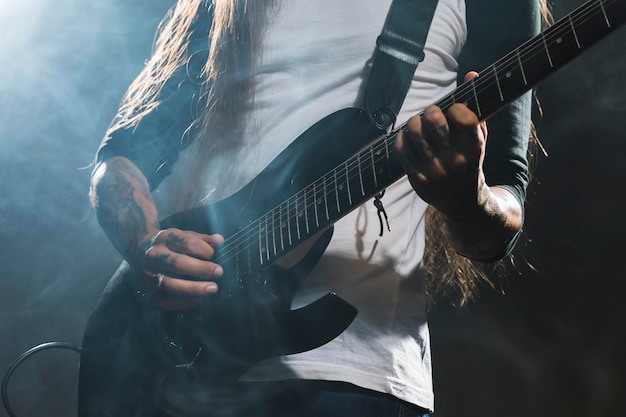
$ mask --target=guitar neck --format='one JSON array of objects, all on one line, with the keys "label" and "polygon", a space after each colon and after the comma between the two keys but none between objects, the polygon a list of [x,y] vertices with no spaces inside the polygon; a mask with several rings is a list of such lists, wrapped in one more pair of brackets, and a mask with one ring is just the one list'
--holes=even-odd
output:
[{"label": "guitar neck", "polygon": [[479,73],[479,77],[473,79],[463,84],[453,93],[445,97],[436,104],[445,111],[455,103],[464,103],[477,114],[480,120],[486,120],[501,109],[602,39],[622,26],[626,21],[626,0],[592,0],[585,3],[577,9],[551,26],[539,35],[529,40]]},{"label": "guitar neck", "polygon": [[[402,177],[404,172],[393,152],[396,135],[407,128],[405,123],[388,134],[375,139],[365,148],[247,226],[230,242],[226,242],[225,246],[242,246],[253,250],[256,262],[261,266],[270,264],[301,243],[335,222]],[[487,119],[590,47],[626,23],[626,0],[590,0],[539,35],[529,40],[479,73],[479,76],[461,85],[452,93],[435,103],[446,112],[454,103],[463,103],[475,112],[481,121]],[[223,255],[228,259],[240,250],[234,248]]]}]

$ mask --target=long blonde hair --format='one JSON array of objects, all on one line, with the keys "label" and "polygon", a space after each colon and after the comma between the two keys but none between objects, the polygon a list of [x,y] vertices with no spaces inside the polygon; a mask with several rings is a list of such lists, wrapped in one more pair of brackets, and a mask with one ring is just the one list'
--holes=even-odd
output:
[{"label": "long blonde hair", "polygon": [[[181,68],[186,66],[191,58],[189,48],[192,38],[205,28],[193,26],[203,19],[211,23],[206,40],[207,59],[199,76],[190,81],[198,83],[199,97],[193,109],[194,121],[179,139],[195,149],[186,153],[190,167],[187,172],[201,172],[209,158],[219,161],[221,152],[232,151],[242,146],[246,122],[244,116],[247,106],[252,105],[254,98],[253,78],[248,75],[253,70],[254,58],[265,22],[274,0],[179,0],[159,25],[151,58],[126,92],[114,121],[107,132],[107,136],[115,130],[135,127],[149,113],[159,106],[160,93],[168,80]],[[180,194],[171,199],[178,202],[177,208],[182,209],[198,203],[195,191],[206,189],[204,175],[191,175],[185,179],[187,185],[174,190]]]},{"label": "long blonde hair", "polygon": [[[464,307],[477,296],[479,288],[483,284],[493,289],[502,290],[502,283],[499,279],[507,276],[518,271],[517,261],[520,243],[517,250],[501,261],[491,264],[486,264],[474,261],[460,255],[444,240],[439,237],[443,235],[444,222],[443,217],[434,207],[428,207],[426,214],[426,243],[424,257],[427,272],[426,287],[431,304],[439,300],[444,299],[459,307]],[[547,154],[538,137],[535,125],[531,121],[529,144],[527,159],[529,163],[529,178],[531,182],[538,155]],[[544,29],[553,24],[553,17],[547,0],[539,0],[542,23]],[[536,105],[541,116],[541,105],[534,94]]]}]

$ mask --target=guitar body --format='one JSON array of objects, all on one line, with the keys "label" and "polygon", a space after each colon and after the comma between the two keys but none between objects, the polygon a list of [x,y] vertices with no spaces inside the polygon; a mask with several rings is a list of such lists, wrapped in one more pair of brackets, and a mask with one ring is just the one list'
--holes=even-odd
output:
[{"label": "guitar body", "polygon": [[[305,228],[305,222],[313,222],[312,213],[298,206],[293,217],[309,215],[296,226],[296,219],[286,220],[293,228],[288,249],[284,235],[259,238],[257,234],[266,228],[258,226],[254,236],[242,245],[240,235],[250,235],[246,230],[250,224],[267,224],[266,213],[363,147],[381,133],[367,123],[365,114],[357,109],[344,109],[320,121],[300,136],[250,183],[229,198],[208,206],[180,213],[161,221],[162,226],[224,235],[225,242],[216,255],[216,261],[225,267],[218,294],[207,298],[199,307],[181,312],[163,312],[141,288],[139,275],[124,262],[109,284],[90,320],[84,336],[80,370],[79,411],[81,416],[105,415],[152,416],[163,410],[188,413],[203,408],[232,395],[242,374],[258,361],[275,356],[306,351],[325,344],[340,334],[354,319],[357,310],[334,294],[328,294],[311,304],[297,310],[290,310],[291,299],[299,284],[321,256],[332,236],[332,223],[325,225],[317,218],[316,227]],[[286,269],[266,260],[277,259],[303,245],[307,252],[293,267]],[[286,222],[276,228],[285,230]]]}]

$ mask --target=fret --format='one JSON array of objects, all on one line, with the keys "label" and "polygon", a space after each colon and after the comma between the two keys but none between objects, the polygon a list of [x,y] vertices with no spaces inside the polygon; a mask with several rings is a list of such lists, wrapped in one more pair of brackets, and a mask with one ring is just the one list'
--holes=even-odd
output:
[{"label": "fret", "polygon": [[481,111],[480,104],[476,90],[476,78],[470,80],[470,84],[472,88],[473,97],[475,102],[476,108],[476,112],[479,118],[483,116]]},{"label": "fret", "polygon": [[545,33],[544,38],[550,52],[552,68],[561,66],[571,59],[572,56],[575,56],[580,48],[575,32],[570,29],[569,19],[562,25],[558,25],[548,29]]},{"label": "fret", "polygon": [[334,219],[336,219],[341,213],[341,204],[339,198],[339,191],[337,187],[338,182],[337,179],[337,173],[336,169],[326,174],[323,178],[324,182],[323,184],[326,219],[323,223],[327,224]]},{"label": "fret", "polygon": [[286,224],[284,220],[283,213],[283,204],[279,205],[279,230],[280,234],[279,238],[281,251],[285,251],[285,244],[284,239],[283,232],[286,227]]},{"label": "fret", "polygon": [[302,216],[302,212],[299,208],[298,203],[298,197],[300,193],[297,193],[295,196],[296,214],[295,219],[296,223],[297,235],[297,240],[301,240],[300,219]]},{"label": "fret", "polygon": [[390,170],[388,175],[389,179],[400,178],[406,174],[402,166],[398,161],[397,155],[395,157],[395,141],[393,137],[386,139],[387,144],[386,149],[388,154]]},{"label": "fret", "polygon": [[581,47],[580,41],[577,34],[572,17],[572,15],[568,15],[568,19],[571,29],[576,41],[577,48],[580,49]]},{"label": "fret", "polygon": [[550,67],[551,68],[555,67],[554,66],[550,52],[546,41],[545,34],[543,33],[542,32],[541,37],[544,48],[546,52]]},{"label": "fret", "polygon": [[443,104],[447,102],[446,97],[436,104],[443,109],[441,110],[447,111],[453,104],[457,103],[461,103],[467,106],[474,111],[477,112],[476,108],[474,101],[472,88],[468,89],[469,82],[464,84],[456,90],[456,94],[455,99],[448,104]]},{"label": "fret", "polygon": [[340,201],[339,194],[339,188],[337,178],[337,173],[336,168],[333,172],[334,188],[336,201],[337,203],[337,213],[341,213]]},{"label": "fret", "polygon": [[497,87],[500,100],[502,102],[505,100],[504,97],[501,87],[500,82],[495,64],[491,66],[493,74],[494,79],[495,77],[496,85]]},{"label": "fret", "polygon": [[317,183],[313,182],[313,193],[312,197],[313,203],[313,214],[315,214],[315,226],[318,227],[320,226],[320,220],[319,215],[317,211],[318,202],[317,191]]},{"label": "fret", "polygon": [[377,190],[378,188],[378,178],[376,170],[376,164],[374,152],[373,147],[370,147],[369,150],[372,167],[372,171],[374,180],[374,185]]},{"label": "fret", "polygon": [[263,266],[262,247],[261,231],[260,224],[260,219],[257,223],[258,248],[259,256],[259,264]]},{"label": "fret", "polygon": [[277,253],[276,236],[275,211],[273,210],[270,212],[271,216],[271,224],[272,244],[273,251],[274,257]]},{"label": "fret", "polygon": [[606,0],[601,2],[601,6],[604,13],[610,26],[609,27],[611,31],[619,28],[624,22],[625,17],[626,13],[626,3],[622,0]]},{"label": "fret", "polygon": [[541,35],[532,42],[527,43],[523,50],[518,49],[518,56],[523,57],[524,63],[523,71],[525,78],[525,82],[530,86],[534,85],[540,81],[545,74],[553,71],[555,62],[553,59],[554,55],[549,52],[548,47],[547,49],[544,35]]},{"label": "fret", "polygon": [[385,153],[385,161],[387,165],[387,176],[391,178],[391,156],[389,153],[389,138],[387,135],[384,139]]},{"label": "fret", "polygon": [[266,216],[259,220],[258,229],[259,252],[259,256],[260,264],[263,265],[265,264],[265,256],[269,257],[269,253],[264,256],[267,246],[267,238],[266,227],[263,227],[264,221],[266,225]]},{"label": "fret", "polygon": [[290,247],[293,246],[292,238],[291,221],[291,214],[289,206],[290,204],[291,198],[286,201],[287,207],[286,211],[287,211],[286,219],[287,217],[287,227],[288,239],[288,243]]},{"label": "fret", "polygon": [[[492,114],[506,102],[512,98],[517,96],[526,89],[526,84],[525,75],[518,63],[520,58],[519,50],[511,53],[492,65],[490,69],[485,70],[481,72],[479,77],[473,79],[476,84],[477,93],[481,101],[481,113],[474,109],[469,102],[469,93],[462,85],[457,92],[457,99],[469,106],[480,117],[487,117]],[[463,101],[460,100],[459,93],[463,95]]]},{"label": "fret", "polygon": [[528,83],[523,65],[521,58],[519,49],[516,49],[515,52],[517,56],[517,59],[519,64],[519,68],[521,72],[525,86],[526,85],[527,87]]},{"label": "fret", "polygon": [[599,0],[598,2],[600,6],[602,12],[607,26],[607,28],[611,28],[611,24],[608,17],[602,0]]},{"label": "fret", "polygon": [[[589,10],[584,6],[576,12],[572,14],[572,20],[582,49],[590,46],[600,39],[601,36],[610,30],[610,24],[607,28],[607,16],[601,1],[597,1],[595,6],[589,5],[594,10]],[[623,0],[615,1],[615,3],[623,3]]]},{"label": "fret", "polygon": [[329,207],[328,199],[328,195],[326,183],[327,178],[324,175],[323,180],[323,191],[324,199],[325,211],[326,221],[330,220]]},{"label": "fret", "polygon": [[[390,163],[388,150],[386,146],[386,138],[383,138],[380,143],[378,143],[370,148],[372,152],[372,169],[375,180],[375,188],[377,191],[380,187],[379,183],[381,179],[390,178]],[[376,149],[374,152],[374,147]]]},{"label": "fret", "polygon": [[365,194],[364,184],[363,179],[363,174],[361,164],[361,155],[357,153],[357,168],[359,180],[359,183],[361,191],[361,195],[364,196]]},{"label": "fret", "polygon": [[304,212],[305,228],[307,236],[310,232],[309,221],[308,211],[307,192],[306,187],[303,191],[303,196]]},{"label": "fret", "polygon": [[264,222],[262,223],[264,224],[263,229],[263,251],[265,254],[266,261],[270,259],[270,236],[268,232],[268,226],[269,222],[267,220],[267,215],[263,217]]},{"label": "fret", "polygon": [[344,164],[345,168],[345,173],[346,181],[345,181],[348,198],[349,205],[351,208],[352,204],[352,197],[350,184],[349,177],[349,172],[348,163],[346,163]]}]

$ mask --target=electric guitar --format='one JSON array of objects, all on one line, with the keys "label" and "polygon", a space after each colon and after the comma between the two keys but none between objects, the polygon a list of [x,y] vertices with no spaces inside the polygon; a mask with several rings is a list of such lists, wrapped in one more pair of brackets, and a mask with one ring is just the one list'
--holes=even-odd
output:
[{"label": "electric guitar", "polygon": [[[150,404],[159,403],[159,407],[177,410],[199,401],[192,387],[200,386],[213,393],[235,381],[254,364],[269,357],[314,349],[335,338],[351,323],[357,313],[353,307],[332,293],[298,310],[291,310],[290,301],[301,280],[324,252],[332,234],[332,224],[402,177],[404,173],[394,154],[395,137],[406,125],[385,133],[372,126],[361,109],[348,108],[329,115],[304,132],[250,183],[231,197],[211,205],[176,214],[161,222],[162,226],[224,235],[226,239],[213,260],[225,267],[218,294],[194,309],[175,313],[162,311],[134,284],[140,280],[127,265],[119,271],[121,279],[112,281],[90,321],[84,336],[78,408],[92,412],[106,409],[111,397],[101,392],[112,391],[123,406],[123,415],[150,415]],[[480,72],[479,76],[461,85],[452,93],[436,103],[444,112],[455,103],[464,103],[484,121],[523,93],[626,22],[626,0],[592,0]],[[281,261],[303,247],[305,255],[288,268],[279,266]],[[100,380],[104,374],[114,376]]]}]

